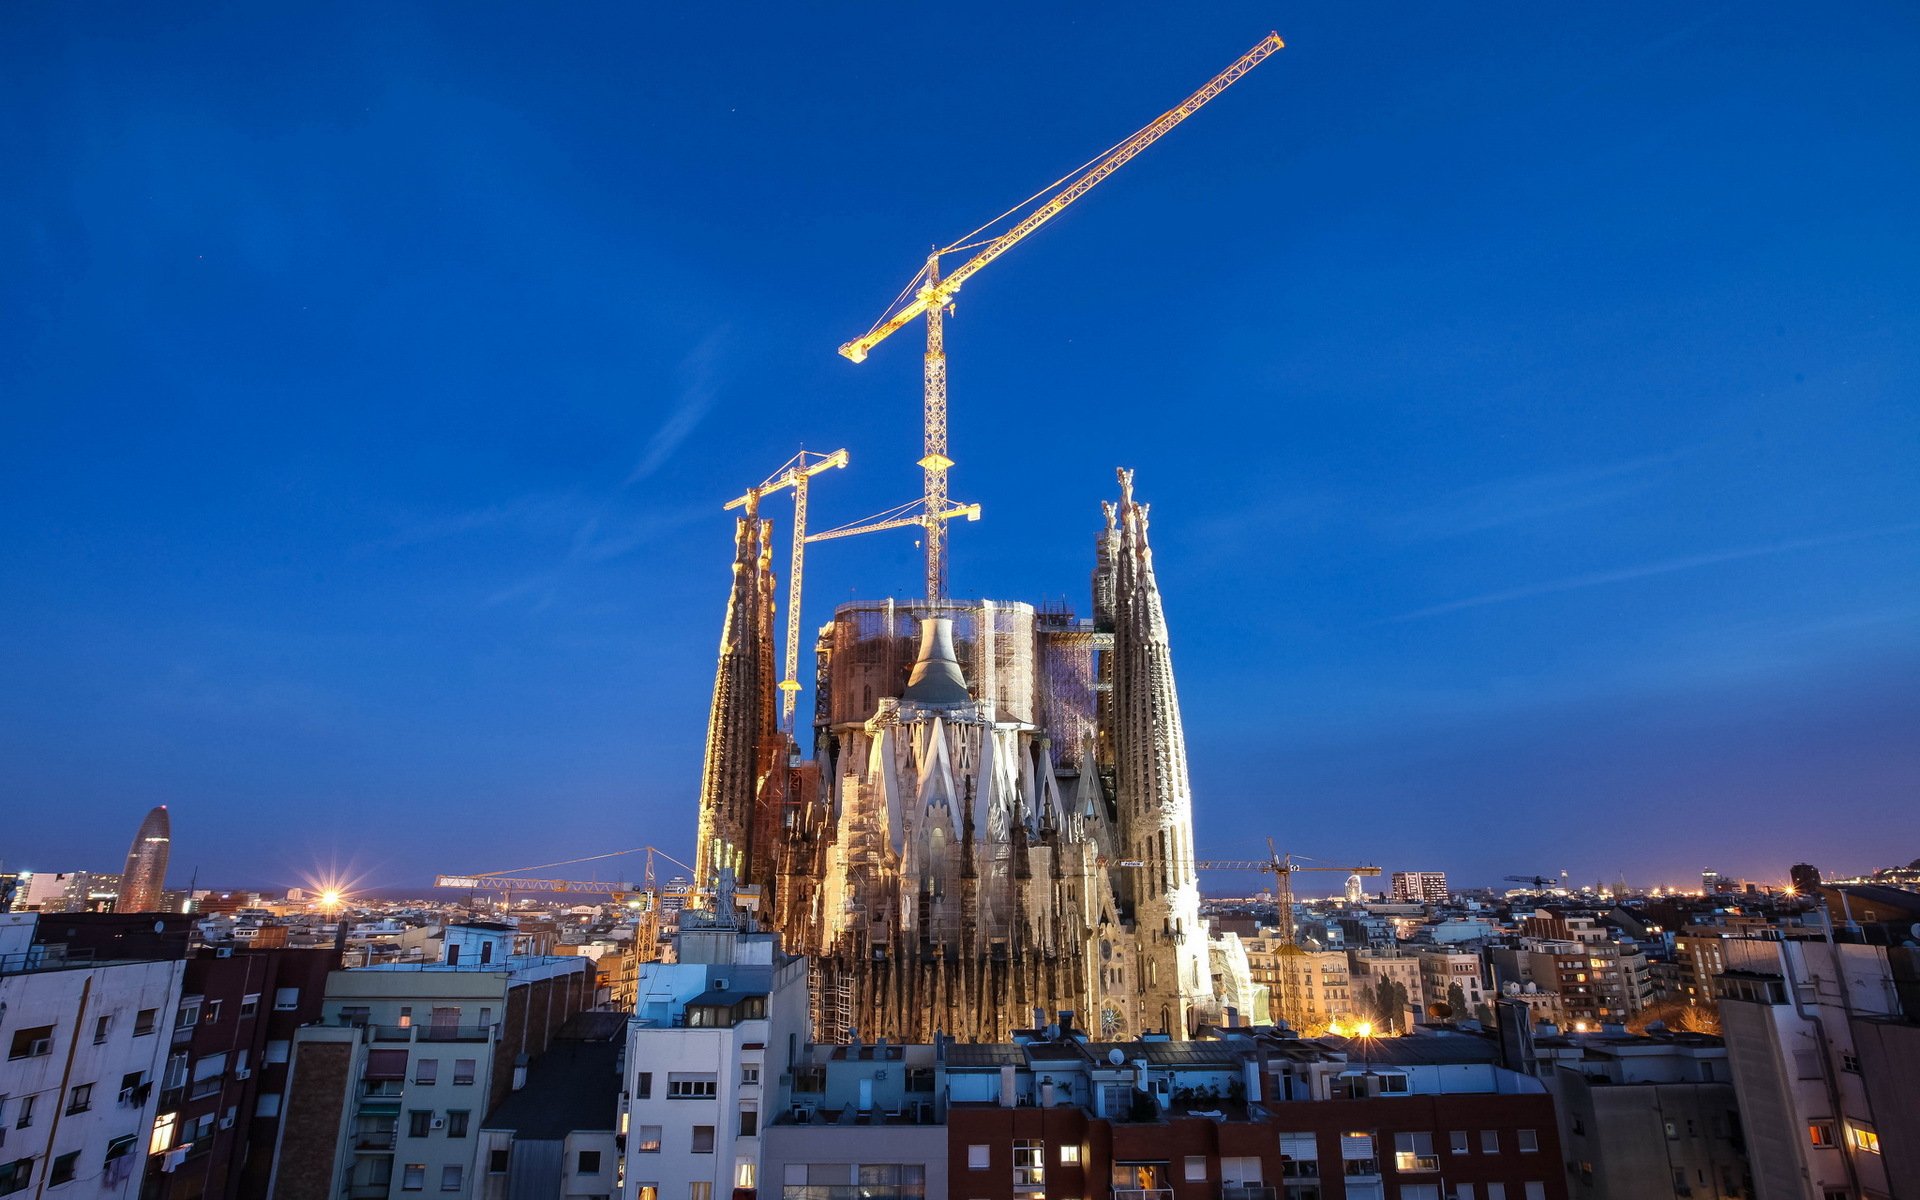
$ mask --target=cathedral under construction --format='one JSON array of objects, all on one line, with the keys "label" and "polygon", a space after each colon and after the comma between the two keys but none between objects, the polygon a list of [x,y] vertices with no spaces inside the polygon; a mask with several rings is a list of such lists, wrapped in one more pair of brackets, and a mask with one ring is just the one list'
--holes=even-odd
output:
[{"label": "cathedral under construction", "polygon": [[882,1037],[923,1042],[940,1033],[966,1041],[1007,1041],[1013,1031],[1070,1011],[1076,1023],[1113,1039],[1161,1029],[1178,1035],[1217,1015],[1194,869],[1190,784],[1168,635],[1149,542],[1147,505],[1135,501],[1130,472],[1121,471],[1119,501],[1107,503],[1095,547],[1090,619],[1017,601],[863,602],[841,605],[818,636],[812,755],[779,730],[771,530],[752,503],[737,524],[733,579],[721,641],[701,792],[698,871],[703,888],[729,867],[745,892],[759,895],[758,919],[813,962],[816,1035],[824,1041]]}]

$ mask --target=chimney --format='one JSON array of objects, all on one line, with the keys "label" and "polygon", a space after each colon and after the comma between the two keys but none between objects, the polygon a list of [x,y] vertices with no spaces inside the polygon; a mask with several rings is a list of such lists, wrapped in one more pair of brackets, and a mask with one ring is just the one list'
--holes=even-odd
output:
[{"label": "chimney", "polygon": [[1017,1103],[1016,1067],[1008,1063],[1000,1067],[1000,1087],[999,1106],[1012,1109]]}]

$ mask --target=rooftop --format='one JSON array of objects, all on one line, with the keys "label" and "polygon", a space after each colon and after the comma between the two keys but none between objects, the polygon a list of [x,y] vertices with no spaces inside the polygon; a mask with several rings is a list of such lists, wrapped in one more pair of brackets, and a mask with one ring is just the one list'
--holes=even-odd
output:
[{"label": "rooftop", "polygon": [[522,1140],[558,1140],[573,1132],[613,1132],[617,1125],[621,1085],[620,1062],[623,1047],[620,1041],[562,1041],[558,1042],[529,1066],[525,1086],[513,1092],[482,1122],[483,1129],[510,1130]]}]

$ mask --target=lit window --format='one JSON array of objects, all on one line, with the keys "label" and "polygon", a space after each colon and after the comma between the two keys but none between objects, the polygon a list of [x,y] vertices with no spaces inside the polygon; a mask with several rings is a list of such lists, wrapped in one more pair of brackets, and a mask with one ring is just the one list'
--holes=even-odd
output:
[{"label": "lit window", "polygon": [[177,1114],[173,1113],[162,1113],[156,1119],[150,1141],[150,1154],[162,1154],[171,1148]]},{"label": "lit window", "polygon": [[743,1157],[736,1160],[736,1167],[734,1181],[734,1187],[742,1189],[755,1189],[756,1165],[752,1159]]},{"label": "lit window", "polygon": [[1061,1165],[1077,1165],[1081,1163],[1081,1147],[1077,1144],[1064,1144],[1059,1147],[1059,1161]]},{"label": "lit window", "polygon": [[1830,1148],[1836,1144],[1834,1127],[1831,1121],[1814,1121],[1809,1123],[1808,1128],[1810,1144],[1816,1147]]},{"label": "lit window", "polygon": [[636,1145],[636,1153],[661,1153],[662,1133],[662,1127],[658,1125],[640,1125]]},{"label": "lit window", "polygon": [[1870,1126],[1848,1121],[1847,1127],[1850,1143],[1858,1152],[1880,1154],[1880,1140],[1877,1132]]},{"label": "lit window", "polygon": [[1395,1168],[1401,1172],[1431,1172],[1439,1170],[1439,1161],[1433,1150],[1433,1139],[1430,1132],[1395,1132]]},{"label": "lit window", "polygon": [[1013,1142],[1012,1155],[1014,1191],[1019,1192],[1044,1192],[1044,1141],[1032,1139],[1018,1139]]}]

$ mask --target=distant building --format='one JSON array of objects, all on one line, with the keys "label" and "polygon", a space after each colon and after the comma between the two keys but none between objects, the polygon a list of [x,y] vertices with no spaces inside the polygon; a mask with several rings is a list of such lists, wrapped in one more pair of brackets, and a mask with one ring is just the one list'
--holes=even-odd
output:
[{"label": "distant building", "polygon": [[1794,890],[1803,895],[1811,895],[1822,883],[1822,875],[1817,867],[1806,863],[1797,863],[1790,868],[1790,883]]},{"label": "distant building", "polygon": [[43,927],[40,913],[0,913],[0,1041],[6,1051],[0,1074],[0,1194],[78,1195],[132,1198],[138,1196],[149,1151],[168,1153],[151,1138],[159,1083],[169,1063],[169,1026],[181,990],[185,923],[175,944],[151,938],[107,955],[67,943],[63,931]]},{"label": "distant building", "polygon": [[1393,872],[1391,879],[1391,900],[1396,903],[1445,903],[1449,895],[1445,873],[1436,871]]},{"label": "distant building", "polygon": [[114,907],[117,913],[161,912],[165,878],[170,852],[170,821],[166,806],[160,805],[150,810],[143,820],[131,844],[121,879],[118,900]]},{"label": "distant building", "polygon": [[[1451,1019],[1456,1021],[1474,1019],[1477,1011],[1490,1003],[1481,957],[1478,953],[1426,951],[1419,954],[1421,989],[1416,1001],[1422,1005],[1424,1014],[1431,1015],[1437,1005],[1448,1005]],[[1464,1004],[1456,1009],[1453,992],[1459,990]]]},{"label": "distant building", "polygon": [[445,927],[443,960],[341,969],[328,975],[322,1024],[303,1027],[295,1036],[282,1125],[269,1192],[275,1200],[368,1200],[429,1190],[446,1200],[474,1197],[479,1121],[508,1096],[517,1064],[537,1057],[553,1044],[572,1016],[590,1006],[595,990],[592,961],[582,957],[515,956],[513,926],[478,922]]}]

